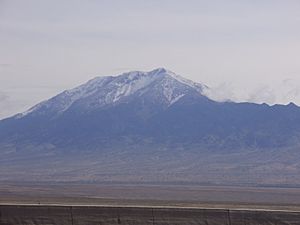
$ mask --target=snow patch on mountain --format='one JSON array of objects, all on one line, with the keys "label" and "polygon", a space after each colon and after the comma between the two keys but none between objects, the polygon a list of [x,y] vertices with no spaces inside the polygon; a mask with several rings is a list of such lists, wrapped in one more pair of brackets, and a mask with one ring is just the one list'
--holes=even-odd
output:
[{"label": "snow patch on mountain", "polygon": [[111,94],[114,96],[112,102],[115,102],[119,100],[123,97],[125,97],[131,95],[135,93],[139,90],[143,88],[144,88],[157,79],[157,77],[152,76],[148,76],[146,75],[148,74],[135,72],[136,73],[129,73],[128,76],[128,81],[122,82],[120,82],[116,84],[117,88]]},{"label": "snow patch on mountain", "polygon": [[34,106],[28,110],[24,112],[18,114],[14,117],[18,119],[24,117],[33,112],[39,109],[45,104],[46,104],[47,101],[44,101]]},{"label": "snow patch on mountain", "polygon": [[185,97],[185,94],[181,94],[177,96],[170,100],[169,106],[173,104],[183,97],[184,95]]},{"label": "snow patch on mountain", "polygon": [[[118,76],[111,76],[97,77],[73,89],[65,91],[58,95],[37,105],[25,112],[16,116],[21,118],[36,111],[38,111],[42,108],[58,114],[62,113],[69,109],[76,102],[81,101],[87,107],[100,107],[111,104],[118,104],[119,101],[133,95],[138,92],[140,93],[146,93],[146,89],[151,92],[156,91],[164,95],[160,97],[168,106],[172,105],[185,95],[189,91],[193,90],[202,95],[204,89],[207,87],[184,78],[170,71],[163,68],[160,68],[147,72],[136,71],[124,73]],[[153,83],[157,89],[150,89],[153,87]]]},{"label": "snow patch on mountain", "polygon": [[179,75],[174,73],[174,72],[167,70],[163,68],[161,68],[157,70],[162,71],[170,76],[179,82],[189,86],[192,88],[196,89],[198,92],[202,94],[202,93],[204,89],[208,89],[208,87],[204,85],[194,82]]}]

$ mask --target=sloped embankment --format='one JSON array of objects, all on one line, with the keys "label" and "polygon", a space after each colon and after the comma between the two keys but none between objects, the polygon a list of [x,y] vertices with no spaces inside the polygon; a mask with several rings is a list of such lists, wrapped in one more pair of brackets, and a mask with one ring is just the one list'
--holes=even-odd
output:
[{"label": "sloped embankment", "polygon": [[100,224],[111,225],[123,224],[134,225],[151,225],[155,224],[160,225],[188,225],[192,224],[215,225],[261,225],[265,224],[272,225],[278,225],[283,224],[296,225],[300,225],[300,212],[267,211],[239,210],[211,209],[194,209],[172,208],[159,208],[127,207],[109,207],[69,206],[8,206],[2,205],[0,208],[0,225],[88,225]]}]

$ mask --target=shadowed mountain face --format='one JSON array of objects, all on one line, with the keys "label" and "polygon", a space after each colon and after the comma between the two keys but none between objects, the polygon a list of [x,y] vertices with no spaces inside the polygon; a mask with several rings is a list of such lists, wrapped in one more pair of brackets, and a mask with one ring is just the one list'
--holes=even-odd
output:
[{"label": "shadowed mountain face", "polygon": [[[109,76],[96,78],[74,89],[66,91],[50,99],[39,104],[26,112],[4,120],[0,121],[0,152],[3,164],[10,162],[9,172],[25,168],[34,162],[39,165],[39,177],[55,178],[63,170],[73,171],[67,174],[75,180],[110,180],[109,174],[105,179],[99,175],[109,170],[113,177],[117,171],[126,171],[133,175],[135,181],[141,179],[152,181],[158,171],[162,175],[157,181],[176,181],[178,172],[186,179],[178,179],[183,182],[190,181],[215,183],[220,175],[225,182],[246,183],[260,183],[275,170],[280,181],[271,179],[270,184],[282,183],[285,178],[291,184],[297,183],[299,178],[295,175],[299,169],[298,153],[300,133],[300,108],[293,104],[269,106],[265,104],[216,102],[206,97],[203,93],[208,87],[185,79],[171,72],[161,68],[148,72],[132,72],[113,77]],[[264,171],[264,175],[253,178],[250,171],[259,167],[258,172]],[[214,175],[212,180],[200,176],[204,172],[209,175],[212,171]],[[50,169],[54,163],[58,164],[62,163],[61,167],[57,167],[55,173]],[[106,163],[109,167],[114,166],[116,170],[105,167]],[[75,163],[77,172],[73,172]],[[86,157],[86,162],[79,160]],[[230,173],[230,178],[225,174]],[[14,165],[18,161],[18,166]]]}]

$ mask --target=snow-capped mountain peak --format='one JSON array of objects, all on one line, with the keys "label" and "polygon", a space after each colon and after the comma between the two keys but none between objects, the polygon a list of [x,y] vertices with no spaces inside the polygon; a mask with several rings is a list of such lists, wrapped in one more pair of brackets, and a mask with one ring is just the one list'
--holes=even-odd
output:
[{"label": "snow-capped mountain peak", "polygon": [[45,112],[62,113],[76,104],[80,104],[85,109],[97,108],[110,105],[117,104],[126,100],[134,96],[143,96],[147,94],[155,96],[157,101],[161,101],[168,106],[172,105],[189,92],[194,91],[201,95],[206,86],[194,82],[184,78],[164,68],[158,68],[149,72],[135,71],[129,72],[116,76],[111,76],[97,77],[73,89],[65,91],[58,95],[33,107],[29,110],[21,114],[17,115],[20,118],[37,111]]}]

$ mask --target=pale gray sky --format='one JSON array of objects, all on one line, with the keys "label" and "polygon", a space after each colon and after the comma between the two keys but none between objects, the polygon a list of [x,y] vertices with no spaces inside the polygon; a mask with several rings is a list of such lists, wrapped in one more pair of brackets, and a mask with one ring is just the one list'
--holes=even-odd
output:
[{"label": "pale gray sky", "polygon": [[159,67],[164,67],[195,81],[206,84],[214,89],[211,94],[217,99],[230,99],[238,101],[266,102],[272,104],[294,102],[300,105],[300,0],[187,0],[183,1],[165,0],[85,0],[18,0],[0,0],[0,119],[24,110],[40,101],[50,97],[65,89],[73,87],[96,76],[117,74],[131,70],[149,70]]}]

